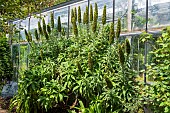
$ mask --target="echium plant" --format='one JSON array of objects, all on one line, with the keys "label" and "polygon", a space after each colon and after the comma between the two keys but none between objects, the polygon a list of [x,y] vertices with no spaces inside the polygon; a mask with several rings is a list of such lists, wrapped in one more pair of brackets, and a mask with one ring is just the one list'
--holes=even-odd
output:
[{"label": "echium plant", "polygon": [[34,34],[35,37],[37,41],[40,41],[39,35],[37,29],[35,29]]},{"label": "echium plant", "polygon": [[125,43],[125,51],[128,57],[130,54],[131,48],[129,40],[126,38]]},{"label": "echium plant", "polygon": [[61,20],[59,15],[58,18],[58,23],[57,28],[58,32],[61,32]]},{"label": "echium plant", "polygon": [[77,8],[75,6],[74,11],[74,16],[76,23],[77,21]]},{"label": "echium plant", "polygon": [[93,60],[92,56],[92,52],[89,52],[88,55],[88,67],[92,72],[93,68],[93,61],[92,58]]},{"label": "echium plant", "polygon": [[118,48],[118,50],[119,60],[121,64],[121,66],[123,66],[125,62],[125,58],[121,45],[119,43]]},{"label": "echium plant", "polygon": [[81,21],[81,7],[79,5],[78,10],[78,22],[80,25]]},{"label": "echium plant", "polygon": [[47,26],[47,31],[50,35],[51,33],[51,28],[49,24]]},{"label": "echium plant", "polygon": [[86,7],[86,18],[85,21],[87,25],[89,22],[89,11],[87,5]]},{"label": "echium plant", "polygon": [[95,9],[97,20],[98,18],[98,6],[96,2],[95,4]]},{"label": "echium plant", "polygon": [[43,32],[40,21],[38,21],[38,30],[40,35],[43,35]]},{"label": "echium plant", "polygon": [[86,24],[86,19],[87,21],[86,16],[86,12],[84,12],[83,17],[83,24]]},{"label": "echium plant", "polygon": [[95,10],[94,15],[94,17],[92,25],[92,31],[95,33],[97,29],[97,17],[98,19],[97,14]]},{"label": "echium plant", "polygon": [[73,18],[75,17],[74,14],[74,9],[72,9],[71,12],[71,23],[73,23]]},{"label": "echium plant", "polygon": [[73,18],[73,31],[75,36],[78,36],[78,30],[75,18]]},{"label": "echium plant", "polygon": [[109,40],[109,44],[112,44],[114,41],[115,34],[114,29],[114,25],[113,21],[110,25],[110,29]]},{"label": "echium plant", "polygon": [[102,20],[102,24],[105,25],[106,23],[106,5],[104,5],[103,12]]},{"label": "echium plant", "polygon": [[91,3],[90,5],[90,22],[94,21],[93,20],[93,7]]},{"label": "echium plant", "polygon": [[121,19],[119,17],[118,19],[116,32],[116,36],[117,40],[119,39],[121,30]]},{"label": "echium plant", "polygon": [[47,31],[46,26],[45,19],[43,17],[42,21],[43,27],[43,32],[45,35],[46,29]]},{"label": "echium plant", "polygon": [[50,18],[51,16],[51,28],[54,29],[54,13],[51,13]]}]

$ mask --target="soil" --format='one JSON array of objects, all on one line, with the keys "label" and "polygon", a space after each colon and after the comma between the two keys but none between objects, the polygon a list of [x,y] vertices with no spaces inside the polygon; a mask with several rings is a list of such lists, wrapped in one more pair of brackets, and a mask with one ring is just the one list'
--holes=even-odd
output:
[{"label": "soil", "polygon": [[[9,113],[9,110],[7,109],[9,109],[10,101],[11,97],[5,98],[0,97],[0,113]],[[11,113],[17,113],[15,112],[10,112]]]}]

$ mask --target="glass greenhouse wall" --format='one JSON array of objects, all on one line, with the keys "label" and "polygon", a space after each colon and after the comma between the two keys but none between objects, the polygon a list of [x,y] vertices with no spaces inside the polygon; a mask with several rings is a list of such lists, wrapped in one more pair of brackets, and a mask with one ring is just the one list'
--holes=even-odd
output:
[{"label": "glass greenhouse wall", "polygon": [[[13,21],[13,23],[16,27],[17,29],[21,29],[19,32],[12,37],[12,49],[11,47],[14,69],[16,74],[17,74],[19,69],[27,69],[29,60],[28,57],[29,50],[30,48],[26,41],[25,35],[24,33],[24,29],[28,30],[32,33],[38,27],[37,25],[38,21],[41,21],[41,17],[43,17],[47,25],[50,21],[50,15],[52,11],[54,14],[54,20],[55,26],[57,26],[58,16],[62,17],[61,18],[62,27],[65,29],[67,36],[71,35],[71,26],[72,28],[71,19],[71,9],[75,7],[78,9],[78,6],[82,7],[81,8],[82,14],[81,12],[82,19],[83,17],[83,13],[86,9],[86,5],[89,9],[89,6],[91,3],[94,9],[94,4],[97,3],[98,5],[98,13],[99,11],[98,18],[98,22],[101,23],[101,19],[104,5],[106,5],[107,9],[107,22],[111,22],[113,21],[116,25],[118,18],[121,18],[122,24],[122,35],[121,33],[122,38],[120,39],[125,40],[123,39],[128,38],[131,42],[132,48],[133,60],[134,64],[133,65],[134,69],[140,71],[138,70],[144,69],[144,64],[147,64],[146,63],[143,58],[147,56],[144,54],[150,50],[148,43],[147,46],[139,40],[140,34],[144,31],[157,35],[160,31],[162,27],[169,26],[170,24],[170,0],[71,0],[71,1],[48,8],[41,11],[41,14],[35,14],[37,15],[27,17],[25,20],[19,20]],[[145,2],[148,1],[148,3]]]}]

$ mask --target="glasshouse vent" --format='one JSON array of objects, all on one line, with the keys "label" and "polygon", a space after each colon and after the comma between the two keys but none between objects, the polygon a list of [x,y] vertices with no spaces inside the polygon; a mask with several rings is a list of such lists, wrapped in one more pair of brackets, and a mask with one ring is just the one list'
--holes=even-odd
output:
[{"label": "glasshouse vent", "polygon": [[1,0],[0,5],[1,8],[0,13],[0,78],[1,93],[0,100],[0,113],[170,113],[170,0],[28,0]]}]

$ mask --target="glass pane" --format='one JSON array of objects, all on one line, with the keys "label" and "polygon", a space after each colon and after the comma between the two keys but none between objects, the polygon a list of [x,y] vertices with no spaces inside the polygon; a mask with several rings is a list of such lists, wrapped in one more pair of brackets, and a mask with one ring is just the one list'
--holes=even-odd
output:
[{"label": "glass pane", "polygon": [[26,70],[27,66],[27,56],[28,54],[27,49],[28,51],[27,45],[21,45],[20,48],[20,70]]},{"label": "glass pane", "polygon": [[12,45],[12,57],[13,65],[14,75],[16,78],[18,74],[19,64],[19,46],[17,43],[16,45]]},{"label": "glass pane", "polygon": [[161,27],[170,25],[170,0],[149,0],[149,20],[150,18],[148,25],[149,28],[152,29],[160,28]]},{"label": "glass pane", "polygon": [[23,20],[21,20],[20,27],[21,31],[20,32],[20,41],[26,41],[25,33],[24,30],[26,29],[28,32],[29,19],[28,17],[27,19]]},{"label": "glass pane", "polygon": [[16,21],[13,22],[14,28],[13,28],[15,32],[13,35],[12,39],[12,43],[20,42],[19,41],[19,28],[20,20]]},{"label": "glass pane", "polygon": [[133,0],[132,11],[132,30],[135,31],[140,31],[145,29],[146,17],[146,0]]},{"label": "glass pane", "polygon": [[128,14],[127,16],[128,12],[128,0],[116,0],[115,3],[115,17],[116,23],[115,23],[116,25],[117,21],[119,17],[121,19],[122,27],[122,31],[127,31],[127,18]]}]

